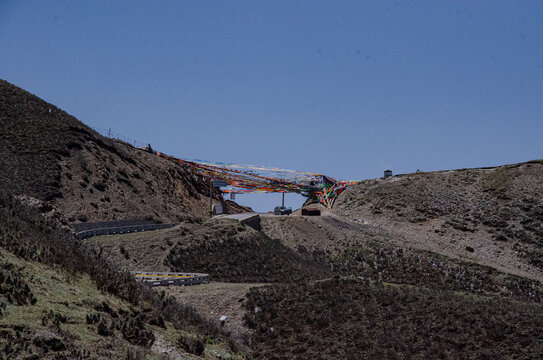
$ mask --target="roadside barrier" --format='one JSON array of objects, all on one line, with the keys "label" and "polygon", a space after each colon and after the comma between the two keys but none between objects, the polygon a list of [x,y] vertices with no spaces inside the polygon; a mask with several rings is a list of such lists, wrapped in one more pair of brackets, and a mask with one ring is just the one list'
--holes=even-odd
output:
[{"label": "roadside barrier", "polygon": [[77,236],[82,239],[100,235],[123,234],[137,232],[148,231],[167,228],[175,226],[175,224],[157,224],[152,221],[140,220],[125,220],[121,221],[98,222],[86,223],[72,224]]},{"label": "roadside barrier", "polygon": [[197,273],[188,273],[166,272],[154,272],[134,271],[129,272],[135,277],[136,281],[146,283],[152,286],[167,286],[171,285],[184,286],[191,286],[210,282],[209,274]]}]

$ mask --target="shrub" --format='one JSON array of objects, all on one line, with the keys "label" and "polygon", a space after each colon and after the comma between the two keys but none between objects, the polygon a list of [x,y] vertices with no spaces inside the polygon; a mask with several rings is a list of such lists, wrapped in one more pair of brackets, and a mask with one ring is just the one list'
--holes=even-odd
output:
[{"label": "shrub", "polygon": [[178,340],[179,345],[187,352],[195,355],[199,356],[203,354],[205,350],[206,340],[204,337],[199,337],[186,335],[182,335]]}]

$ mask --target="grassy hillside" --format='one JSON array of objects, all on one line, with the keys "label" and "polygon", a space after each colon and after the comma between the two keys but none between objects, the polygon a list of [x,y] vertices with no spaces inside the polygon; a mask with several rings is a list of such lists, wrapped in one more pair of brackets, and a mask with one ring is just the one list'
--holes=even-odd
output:
[{"label": "grassy hillside", "polygon": [[[202,269],[211,273],[214,281],[237,282],[260,282],[259,286],[243,296],[230,284],[220,283],[221,290],[211,288],[194,291],[171,289],[172,294],[184,302],[198,301],[198,307],[216,321],[219,314],[227,313],[235,319],[243,316],[239,304],[245,309],[246,330],[236,329],[256,359],[313,359],[318,358],[355,359],[358,353],[370,358],[426,358],[435,353],[442,358],[511,358],[538,358],[531,353],[532,338],[539,330],[542,317],[543,288],[540,282],[503,272],[465,260],[451,258],[431,252],[399,247],[388,241],[388,233],[377,228],[347,222],[338,217],[320,218],[271,217],[263,221],[266,236],[224,220],[180,225],[174,228],[147,233],[97,237],[91,241],[105,250],[114,261],[127,267],[164,266],[164,270],[195,271]],[[536,342],[536,350],[540,351],[542,343]],[[410,322],[415,322],[416,328],[411,331]],[[493,330],[483,331],[488,324]]]},{"label": "grassy hillside", "polygon": [[0,358],[22,358],[28,354],[32,358],[121,358],[134,359],[153,358],[157,359],[215,357],[217,353],[228,358],[233,358],[223,340],[230,341],[219,328],[206,321],[190,307],[181,305],[173,299],[135,282],[129,274],[118,271],[115,265],[109,262],[85,243],[75,238],[63,217],[51,205],[29,197],[18,198],[0,193],[0,314]]},{"label": "grassy hillside", "polygon": [[[72,277],[67,273],[39,263],[24,260],[4,251],[0,251],[0,261],[2,265],[2,314],[0,318],[0,328],[3,335],[0,340],[1,357],[6,359],[32,355],[36,358],[54,358],[61,356],[85,358],[92,354],[94,358],[125,358],[131,354],[135,357],[143,358],[145,354],[154,355],[157,359],[159,354],[152,350],[152,345],[156,342],[158,334],[168,332],[171,327],[164,329],[143,323],[131,330],[128,329],[129,323],[138,321],[129,303],[106,293],[101,292],[87,275],[83,275]],[[17,290],[23,283],[29,294],[26,300],[24,295],[17,295]],[[17,279],[18,284],[12,283],[11,279]],[[138,331],[140,336],[133,337]]]},{"label": "grassy hillside", "polygon": [[340,196],[335,206],[335,212],[345,217],[388,230],[391,239],[406,246],[435,251],[445,255],[477,262],[509,272],[541,280],[543,267],[543,198],[543,161],[538,160],[525,163],[485,169],[470,169],[401,175],[386,179],[367,180],[349,188]]},{"label": "grassy hillside", "polygon": [[146,218],[164,221],[177,221],[186,217],[205,216],[208,206],[203,196],[208,194],[208,187],[190,173],[170,162],[134,148],[127,144],[103,137],[64,111],[5,81],[0,80],[0,170],[5,176],[0,177],[0,189],[15,194],[24,194],[43,200],[50,200],[71,221],[83,221]]}]

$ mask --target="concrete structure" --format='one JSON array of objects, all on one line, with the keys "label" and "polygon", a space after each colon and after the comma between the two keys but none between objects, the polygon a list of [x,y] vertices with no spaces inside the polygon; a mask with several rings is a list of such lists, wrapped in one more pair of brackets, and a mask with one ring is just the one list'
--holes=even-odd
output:
[{"label": "concrete structure", "polygon": [[384,175],[385,179],[387,177],[391,177],[392,175],[392,170],[386,170],[384,171]]},{"label": "concrete structure", "polygon": [[221,201],[221,202],[216,203],[213,207],[213,214],[216,215],[226,214],[227,213],[226,208],[226,203],[225,203]]},{"label": "concrete structure", "polygon": [[242,213],[240,214],[222,215],[214,217],[215,218],[224,218],[236,220],[240,222],[242,224],[250,227],[258,231],[262,230],[261,229],[260,222],[260,218],[259,214],[255,213]]},{"label": "concrete structure", "polygon": [[321,211],[318,207],[314,206],[310,206],[306,207],[302,207],[301,214],[301,215],[306,216],[319,216],[321,215]]}]

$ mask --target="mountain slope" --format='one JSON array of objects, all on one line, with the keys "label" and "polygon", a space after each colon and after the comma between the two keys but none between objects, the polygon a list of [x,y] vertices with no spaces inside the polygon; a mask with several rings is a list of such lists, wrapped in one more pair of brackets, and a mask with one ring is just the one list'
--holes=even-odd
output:
[{"label": "mountain slope", "polygon": [[507,272],[539,280],[543,279],[543,190],[543,161],[538,160],[525,163],[491,168],[418,173],[396,176],[391,178],[367,180],[353,186],[342,193],[335,205],[334,212],[351,220],[358,221],[381,228],[388,233],[389,240],[398,245],[437,252],[444,255],[476,262]]},{"label": "mountain slope", "polygon": [[[200,358],[185,353],[190,352],[207,357],[206,350],[214,353],[218,351],[229,359],[228,348],[222,339],[229,339],[220,329],[207,321],[189,307],[185,306],[145,285],[136,283],[132,276],[117,269],[116,265],[104,259],[102,252],[94,251],[86,241],[78,239],[67,225],[67,221],[51,204],[26,196],[15,197],[0,192],[0,334],[0,359],[26,358],[31,359],[101,359],[108,358],[149,359]],[[205,339],[207,335],[216,340],[216,345],[206,346]]]},{"label": "mountain slope", "polygon": [[[260,233],[229,219],[200,219],[207,209],[206,193],[209,185],[172,163],[118,141],[104,138],[63,111],[6,82],[0,82],[0,170],[7,175],[0,178],[0,329],[6,340],[0,339],[0,358],[9,349],[11,357],[31,355],[54,358],[80,356],[142,358],[184,358],[186,350],[217,359],[215,344],[222,348],[224,359],[232,356],[223,341],[228,341],[232,346],[253,351],[249,356],[263,359],[314,358],[527,358],[541,359],[543,343],[540,339],[543,295],[541,258],[543,219],[543,161],[538,161],[496,168],[419,173],[361,182],[341,194],[333,211],[324,211],[320,217],[293,216],[264,216]],[[176,227],[150,232],[77,239],[65,219],[73,221],[143,218],[179,222]],[[210,272],[213,281],[253,283],[236,284],[201,285],[196,292],[181,288],[161,293],[133,281],[123,270]],[[56,206],[25,196],[4,195],[2,190],[49,200]],[[196,303],[205,314],[200,315],[187,306]]]},{"label": "mountain slope", "polygon": [[103,137],[64,111],[5,81],[0,80],[0,172],[8,176],[0,176],[0,189],[16,194],[23,194],[50,201],[72,221],[113,220],[131,218],[148,218],[163,221],[176,221],[185,217],[200,217],[207,213],[208,200],[204,199],[208,188],[201,180],[175,164],[121,142]]}]

